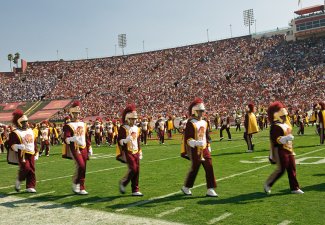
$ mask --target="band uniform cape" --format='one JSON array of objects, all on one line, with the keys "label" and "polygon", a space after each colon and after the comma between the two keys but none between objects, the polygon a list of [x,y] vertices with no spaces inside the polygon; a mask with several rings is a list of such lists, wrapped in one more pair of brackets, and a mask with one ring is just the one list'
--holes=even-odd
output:
[{"label": "band uniform cape", "polygon": [[[188,140],[185,140],[185,132],[184,132],[181,145],[181,157],[186,158],[184,159],[190,160],[191,158],[191,148],[187,143]],[[194,138],[195,140],[199,140],[202,139],[201,135],[204,131],[202,131],[197,128],[198,120],[194,118],[191,118],[187,123],[186,127],[187,126],[193,126],[194,130]],[[206,121],[204,120],[200,120],[203,121],[204,121],[206,125],[205,124],[205,132],[206,146],[203,147],[203,149],[207,147],[210,147],[210,141],[211,139],[209,135],[208,129],[208,125]],[[197,146],[196,148],[198,148]]]},{"label": "band uniform cape", "polygon": [[[133,140],[126,144],[128,145],[124,146],[126,145],[122,146],[120,145],[119,140],[116,147],[116,160],[121,161],[119,162],[125,163],[127,162],[125,152],[126,154],[125,150],[127,151],[131,151],[133,155],[134,154],[142,152],[141,151],[139,137],[140,139],[140,129],[141,128],[135,126],[133,127],[128,126],[130,125],[122,125],[119,130],[119,137],[121,133],[122,138],[124,136],[126,137],[131,135]],[[133,150],[132,148],[133,144],[131,143],[136,140],[138,148],[137,150]],[[136,131],[132,129],[135,127]],[[123,147],[127,149],[122,149]]]},{"label": "band uniform cape", "polygon": [[[79,131],[81,126],[82,128],[83,126],[83,132],[82,136],[85,136],[85,132],[87,131],[87,127],[86,123],[79,121],[75,122],[70,122],[65,125],[65,126],[69,126],[73,133],[72,134],[74,137]],[[73,154],[72,156],[71,150],[69,145],[65,144],[65,142],[63,142],[62,151],[62,158],[71,159],[73,159]],[[86,141],[85,139],[84,144],[80,145],[79,146],[77,142],[74,142],[75,146],[76,151],[77,149],[78,151],[79,147],[84,148],[86,148]],[[78,136],[80,136],[79,134]]]},{"label": "band uniform cape", "polygon": [[248,116],[248,125],[247,134],[253,134],[258,132],[259,130],[257,123],[256,117],[254,113],[252,112],[251,112],[247,114]]},{"label": "band uniform cape", "polygon": [[25,154],[34,154],[35,152],[35,147],[34,140],[35,142],[34,134],[33,130],[29,128],[28,130],[22,131],[18,129],[13,130],[11,135],[16,135],[18,140],[19,140],[19,144],[23,144],[29,148],[29,150],[20,150],[17,152],[12,149],[9,146],[7,153],[7,160],[8,164],[19,165],[19,158],[18,154],[20,154],[21,158],[23,159],[25,158]]}]

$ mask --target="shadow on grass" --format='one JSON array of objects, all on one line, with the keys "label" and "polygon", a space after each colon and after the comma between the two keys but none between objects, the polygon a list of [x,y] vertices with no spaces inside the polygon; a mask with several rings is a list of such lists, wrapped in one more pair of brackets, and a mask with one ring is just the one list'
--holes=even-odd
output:
[{"label": "shadow on grass", "polygon": [[[309,191],[317,191],[324,192],[325,190],[325,183],[319,183],[321,184],[316,184],[308,186],[306,186],[302,187],[302,189],[305,193]],[[325,174],[321,174],[321,176],[325,176]]]},{"label": "shadow on grass", "polygon": [[[196,199],[200,199],[207,198],[204,196],[186,196],[182,193],[180,193],[164,198],[157,199],[151,200],[149,199],[137,201],[132,203],[120,204],[111,205],[106,207],[106,208],[110,208],[114,210],[129,208],[136,207],[142,207],[146,208],[155,207],[156,204],[161,204],[170,202],[183,201],[191,200]],[[133,197],[134,199],[139,198],[137,197]]]},{"label": "shadow on grass", "polygon": [[274,196],[280,196],[289,194],[288,190],[282,190],[284,191],[280,191],[280,193],[277,193],[269,195],[263,192],[256,192],[234,196],[229,198],[209,198],[208,200],[208,198],[202,201],[198,201],[198,204],[203,205],[223,204],[247,204],[251,202],[262,201],[263,201],[263,199]]},{"label": "shadow on grass", "polygon": [[315,174],[312,176],[325,176],[325,173],[321,174]]},{"label": "shadow on grass", "polygon": [[314,145],[298,145],[293,148],[297,149],[304,148],[319,147],[320,146],[316,144],[312,144]]}]

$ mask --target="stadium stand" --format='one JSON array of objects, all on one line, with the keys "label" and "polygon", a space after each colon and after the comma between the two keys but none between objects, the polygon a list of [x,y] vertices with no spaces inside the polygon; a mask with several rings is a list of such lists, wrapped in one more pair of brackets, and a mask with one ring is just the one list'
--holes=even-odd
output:
[{"label": "stadium stand", "polygon": [[[3,85],[0,94],[0,98],[3,102],[66,99],[80,99],[83,106],[83,116],[95,116],[116,115],[128,102],[135,102],[140,113],[149,115],[166,114],[171,113],[177,115],[187,113],[186,107],[196,95],[203,98],[210,112],[234,111],[252,101],[257,105],[265,105],[276,99],[282,101],[290,107],[309,110],[314,102],[324,99],[325,77],[324,69],[325,57],[325,38],[314,38],[293,42],[286,42],[284,36],[279,35],[267,38],[253,39],[248,36],[157,51],[124,56],[72,61],[35,62],[29,63],[26,72],[18,74],[10,78],[1,76],[0,81]],[[61,110],[54,118],[63,118],[65,112]]]}]

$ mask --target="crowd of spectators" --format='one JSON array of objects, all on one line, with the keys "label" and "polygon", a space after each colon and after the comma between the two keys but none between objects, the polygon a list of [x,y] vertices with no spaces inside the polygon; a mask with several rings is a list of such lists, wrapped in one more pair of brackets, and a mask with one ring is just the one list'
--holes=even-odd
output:
[{"label": "crowd of spectators", "polygon": [[325,39],[321,38],[292,42],[286,42],[283,36],[274,36],[269,38],[253,39],[249,36],[219,41],[132,55],[87,60],[44,62],[38,62],[28,63],[27,71],[23,74],[17,74],[11,78],[0,76],[1,85],[0,98],[3,102],[65,99],[80,99],[82,104],[84,116],[108,116],[115,115],[129,103],[134,102],[137,106],[139,113],[150,115],[165,114],[182,115],[187,113],[187,107],[194,97],[202,97],[210,113],[232,111],[242,108],[249,102],[266,106],[272,101],[277,100],[283,101],[287,106],[304,110],[309,110],[314,102],[324,100],[325,78]]}]

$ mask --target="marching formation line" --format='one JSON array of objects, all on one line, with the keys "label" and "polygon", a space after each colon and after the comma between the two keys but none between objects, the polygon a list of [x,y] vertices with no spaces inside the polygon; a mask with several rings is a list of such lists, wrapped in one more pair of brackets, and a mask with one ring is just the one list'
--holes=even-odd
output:
[{"label": "marching formation line", "polygon": [[287,225],[291,223],[293,221],[285,220],[280,223],[277,225]]},{"label": "marching formation line", "polygon": [[171,210],[166,211],[156,215],[156,217],[160,218],[166,215],[168,215],[176,212],[184,208],[185,207],[177,207]]},{"label": "marching formation line", "polygon": [[222,220],[223,220],[232,215],[232,213],[225,213],[220,216],[216,218],[214,218],[207,222],[207,224],[214,224]]}]

